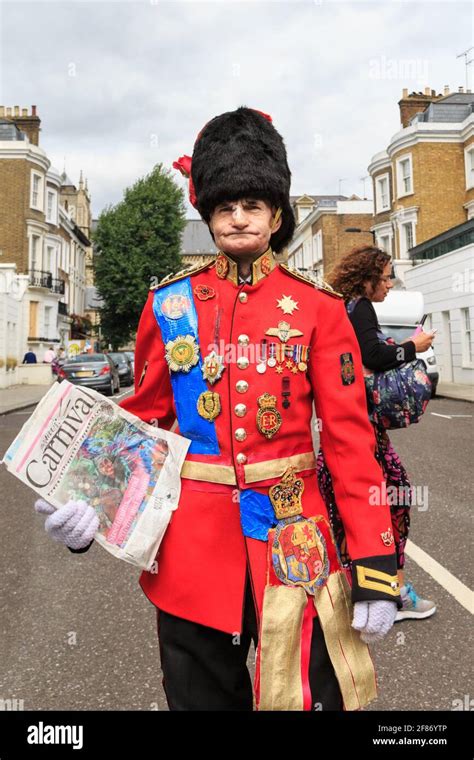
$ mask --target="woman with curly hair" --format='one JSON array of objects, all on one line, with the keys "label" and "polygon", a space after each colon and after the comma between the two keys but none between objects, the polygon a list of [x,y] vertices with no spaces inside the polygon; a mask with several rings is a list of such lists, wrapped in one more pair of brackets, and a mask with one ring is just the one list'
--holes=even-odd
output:
[{"label": "woman with curly hair", "polygon": [[[326,278],[329,284],[344,297],[346,307],[360,346],[364,368],[373,371],[385,371],[414,360],[417,352],[425,351],[431,346],[434,334],[421,332],[398,344],[382,333],[373,304],[384,300],[393,285],[391,278],[391,256],[375,246],[363,246],[354,249],[343,258]],[[392,530],[396,548],[398,570],[403,607],[397,614],[396,620],[426,618],[435,613],[436,607],[434,603],[419,597],[411,584],[404,580],[404,551],[410,523],[411,487],[405,469],[391,443],[386,431],[373,424],[376,440],[376,457],[382,468],[391,502]],[[346,567],[350,566],[343,526],[337,508],[330,474],[325,462],[322,449],[318,455],[318,479],[321,492],[326,503],[343,563]]]}]

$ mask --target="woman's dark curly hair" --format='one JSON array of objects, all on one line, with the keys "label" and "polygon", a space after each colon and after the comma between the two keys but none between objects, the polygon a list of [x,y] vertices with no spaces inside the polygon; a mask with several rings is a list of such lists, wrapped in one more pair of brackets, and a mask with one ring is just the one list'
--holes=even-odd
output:
[{"label": "woman's dark curly hair", "polygon": [[326,277],[326,281],[337,291],[342,294],[346,301],[361,295],[366,295],[365,282],[369,281],[374,289],[383,275],[384,268],[391,260],[391,256],[375,246],[362,246],[353,249],[347,254],[342,259]]}]

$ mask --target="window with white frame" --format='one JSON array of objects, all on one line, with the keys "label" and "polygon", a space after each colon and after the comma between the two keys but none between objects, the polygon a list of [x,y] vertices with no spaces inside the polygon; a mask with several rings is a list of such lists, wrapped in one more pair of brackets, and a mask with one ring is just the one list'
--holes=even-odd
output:
[{"label": "window with white frame", "polygon": [[384,251],[388,254],[391,255],[391,237],[388,235],[383,235],[379,237],[378,238],[378,246]]},{"label": "window with white frame", "polygon": [[411,248],[413,248],[415,244],[414,228],[414,224],[412,221],[408,221],[401,224],[400,229],[400,252],[402,256],[405,256]]},{"label": "window with white frame", "polygon": [[375,182],[376,214],[389,209],[390,209],[389,177],[388,173],[387,173],[376,178]]},{"label": "window with white frame", "polygon": [[39,235],[31,235],[30,242],[30,271],[36,271],[41,270],[42,263],[41,260],[41,239]]},{"label": "window with white frame", "polygon": [[43,211],[43,176],[39,173],[33,170],[31,173],[31,182],[30,203],[30,207],[37,210]]},{"label": "window with white frame", "polygon": [[52,307],[50,306],[45,306],[44,311],[44,337],[48,340],[50,337],[51,321],[51,317]]},{"label": "window with white frame", "polygon": [[473,366],[473,357],[472,334],[469,308],[461,308],[461,325],[462,347],[462,363],[464,367],[469,367]]},{"label": "window with white frame", "polygon": [[413,193],[412,161],[411,155],[407,155],[397,160],[396,164],[397,170],[397,194],[398,198]]},{"label": "window with white frame", "polygon": [[53,274],[53,268],[54,262],[53,258],[54,254],[54,247],[47,244],[45,252],[44,271]]},{"label": "window with white frame", "polygon": [[312,243],[311,239],[306,239],[303,244],[303,268],[308,269],[312,268],[313,262],[313,258]]},{"label": "window with white frame", "polygon": [[47,221],[53,224],[57,225],[57,191],[47,188],[47,206],[46,215]]},{"label": "window with white frame", "polygon": [[474,143],[465,149],[464,155],[465,159],[466,190],[474,186]]},{"label": "window with white frame", "polygon": [[318,230],[313,236],[313,261],[316,263],[322,261],[323,255],[323,247],[322,230]]}]

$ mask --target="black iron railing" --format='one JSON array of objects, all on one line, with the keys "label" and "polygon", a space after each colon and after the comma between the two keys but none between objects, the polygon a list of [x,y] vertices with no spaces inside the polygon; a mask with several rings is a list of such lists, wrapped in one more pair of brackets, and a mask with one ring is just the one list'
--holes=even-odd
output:
[{"label": "black iron railing", "polygon": [[36,287],[40,287],[50,289],[52,288],[53,279],[52,274],[44,271],[38,270],[30,270],[29,277],[29,281],[30,285]]},{"label": "black iron railing", "polygon": [[48,289],[55,293],[63,295],[65,292],[65,284],[63,280],[57,278],[53,278],[52,274],[48,272],[39,270],[30,270],[29,277],[29,282],[30,286]]}]

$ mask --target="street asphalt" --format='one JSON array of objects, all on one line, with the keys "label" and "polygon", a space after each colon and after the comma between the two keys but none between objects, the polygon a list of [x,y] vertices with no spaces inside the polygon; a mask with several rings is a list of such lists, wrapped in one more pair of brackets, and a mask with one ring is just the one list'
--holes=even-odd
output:
[{"label": "street asphalt", "polygon": [[[1,503],[0,602],[0,699],[18,699],[24,709],[41,710],[168,710],[161,684],[155,610],[139,588],[137,569],[112,557],[96,544],[84,555],[73,555],[67,548],[52,541],[43,530],[44,517],[35,514],[33,504],[36,495],[1,467],[0,472]],[[412,509],[411,540],[468,587],[473,589],[471,516],[474,406],[467,402],[438,398],[431,401],[421,422],[409,429],[391,432],[392,441],[407,469],[419,498]],[[473,693],[470,636],[471,614],[423,568],[408,558],[406,575],[421,595],[437,601],[437,614],[425,621],[398,622],[383,642],[371,648],[378,672],[379,696],[368,710],[450,710],[471,704]],[[1,457],[32,409],[0,416],[0,451]],[[252,668],[253,650],[248,660]]]}]

